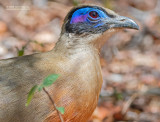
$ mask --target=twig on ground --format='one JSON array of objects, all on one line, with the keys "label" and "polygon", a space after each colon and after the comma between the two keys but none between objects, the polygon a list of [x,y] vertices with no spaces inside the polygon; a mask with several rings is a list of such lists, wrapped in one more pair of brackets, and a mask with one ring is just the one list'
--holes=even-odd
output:
[{"label": "twig on ground", "polygon": [[48,90],[47,92],[45,88],[43,88],[43,90],[47,95],[52,103],[54,107],[54,108],[56,111],[61,121],[61,122],[65,122],[64,121],[61,114],[57,109],[53,99],[51,97],[49,93],[48,94]]},{"label": "twig on ground", "polygon": [[129,100],[124,104],[122,111],[122,114],[125,115],[125,114],[132,103],[139,95],[140,94],[136,93],[134,94],[129,98],[131,99],[127,99]]}]

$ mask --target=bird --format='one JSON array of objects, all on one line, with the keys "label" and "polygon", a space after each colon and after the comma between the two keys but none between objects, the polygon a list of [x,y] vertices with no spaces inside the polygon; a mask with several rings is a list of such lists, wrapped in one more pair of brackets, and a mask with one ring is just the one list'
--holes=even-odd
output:
[{"label": "bird", "polygon": [[59,122],[61,121],[56,112],[53,105],[44,92],[40,92],[36,93],[32,101],[28,107],[25,106],[26,101],[28,93],[33,86],[38,83],[42,82],[45,77],[51,74],[60,74],[56,82],[49,87],[46,88],[55,102],[56,106],[64,107],[65,110],[62,116],[65,122],[86,122],[91,116],[97,104],[103,80],[101,71],[100,58],[100,50],[104,43],[116,32],[121,30],[125,28],[136,29],[140,29],[136,22],[129,18],[124,16],[121,16],[109,9],[100,6],[94,5],[80,5],[76,7],[73,7],[66,16],[63,23],[60,36],[55,46],[51,51],[18,57],[7,59],[1,59],[0,62],[0,122]]}]

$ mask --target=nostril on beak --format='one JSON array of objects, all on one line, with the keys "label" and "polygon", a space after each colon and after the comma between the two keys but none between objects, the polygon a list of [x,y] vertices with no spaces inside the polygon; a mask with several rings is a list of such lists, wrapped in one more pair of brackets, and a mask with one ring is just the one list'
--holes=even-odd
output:
[{"label": "nostril on beak", "polygon": [[125,21],[125,19],[121,19],[120,21]]}]

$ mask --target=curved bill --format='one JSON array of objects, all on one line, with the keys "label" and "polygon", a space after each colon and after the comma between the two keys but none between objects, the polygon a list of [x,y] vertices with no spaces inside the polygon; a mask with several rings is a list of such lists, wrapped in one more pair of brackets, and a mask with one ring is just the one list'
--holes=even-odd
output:
[{"label": "curved bill", "polygon": [[117,16],[114,18],[108,18],[102,21],[108,26],[110,27],[108,28],[124,28],[137,29],[138,31],[139,27],[136,23],[137,22],[135,22],[131,19],[127,17],[121,16]]}]

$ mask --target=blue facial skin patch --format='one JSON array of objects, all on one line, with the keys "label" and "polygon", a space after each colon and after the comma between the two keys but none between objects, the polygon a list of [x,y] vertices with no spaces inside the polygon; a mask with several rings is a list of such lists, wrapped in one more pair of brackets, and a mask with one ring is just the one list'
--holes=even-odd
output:
[{"label": "blue facial skin patch", "polygon": [[[95,28],[99,26],[103,26],[104,23],[101,21],[104,19],[109,18],[109,16],[107,16],[107,14],[101,10],[100,10],[96,8],[95,8],[85,7],[87,8],[82,8],[75,11],[72,16],[70,23],[70,24],[83,23],[87,23],[91,25],[91,24],[95,24],[94,25]],[[98,17],[94,18],[92,16],[91,17],[89,13],[93,11],[98,13]]]}]

